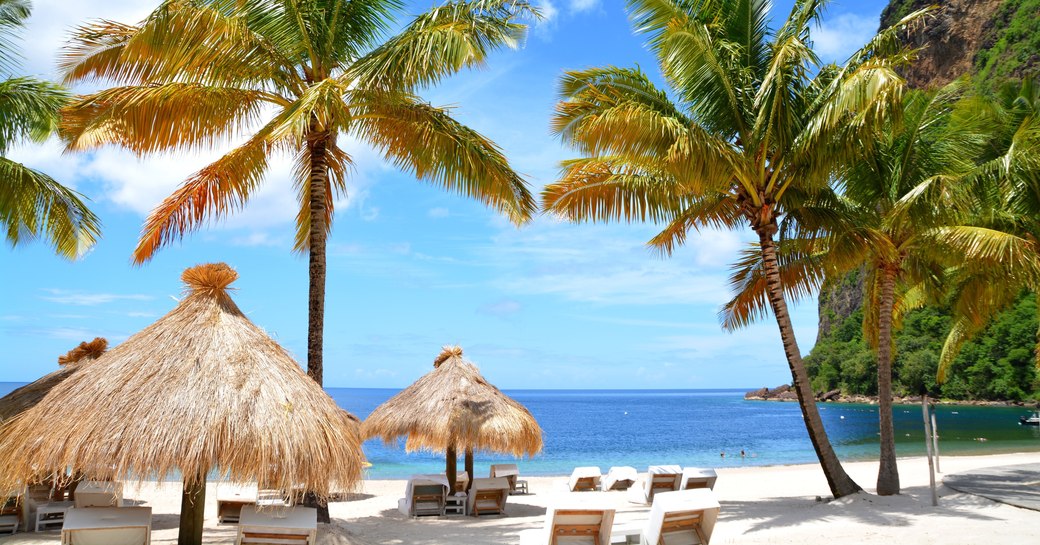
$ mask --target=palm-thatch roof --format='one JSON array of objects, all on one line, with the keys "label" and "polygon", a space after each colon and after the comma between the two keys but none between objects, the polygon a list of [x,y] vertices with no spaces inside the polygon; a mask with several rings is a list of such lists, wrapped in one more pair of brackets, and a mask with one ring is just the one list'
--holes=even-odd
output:
[{"label": "palm-thatch roof", "polygon": [[95,359],[105,352],[108,344],[106,339],[98,337],[92,341],[81,343],[64,355],[58,358],[59,369],[42,377],[31,383],[16,389],[0,399],[0,426],[15,416],[37,404],[55,386],[73,374],[79,369],[83,362]]},{"label": "palm-thatch roof", "polygon": [[280,346],[246,318],[228,295],[227,287],[238,274],[224,263],[191,267],[181,276],[187,285],[186,296],[165,316],[88,365],[83,365],[51,389],[42,400],[0,428],[0,449],[6,459],[0,470],[0,490],[17,486],[35,474],[70,468],[88,478],[140,480],[180,472],[187,483],[201,481],[213,468],[235,480],[260,482],[267,487],[287,489],[299,484],[318,494],[328,494],[331,482],[340,490],[353,486],[361,476],[363,458],[358,422],[341,410]]},{"label": "palm-thatch roof", "polygon": [[463,450],[468,449],[510,453],[515,456],[534,455],[542,449],[541,430],[531,413],[523,406],[486,381],[474,364],[463,360],[461,347],[446,347],[435,360],[433,370],[374,410],[362,424],[362,433],[366,438],[379,437],[389,444],[402,436],[406,437],[405,450],[427,449],[432,451]]}]

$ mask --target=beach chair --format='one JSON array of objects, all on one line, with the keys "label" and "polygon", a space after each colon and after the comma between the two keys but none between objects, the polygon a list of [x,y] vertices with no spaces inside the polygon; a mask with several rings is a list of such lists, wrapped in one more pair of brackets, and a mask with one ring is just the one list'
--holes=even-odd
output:
[{"label": "beach chair", "polygon": [[591,466],[578,467],[573,470],[568,482],[569,491],[591,491],[599,489],[602,475],[599,467]]},{"label": "beach chair", "polygon": [[314,545],[316,541],[317,523],[317,509],[308,507],[276,507],[259,510],[255,505],[242,508],[236,545]]},{"label": "beach chair", "polygon": [[123,507],[122,488],[122,484],[118,482],[106,481],[83,481],[76,487],[74,505],[76,508],[99,507]]},{"label": "beach chair", "polygon": [[505,506],[509,493],[509,482],[504,478],[475,478],[472,483],[468,497],[468,513],[473,516],[490,513],[503,514]]},{"label": "beach chair", "polygon": [[713,489],[717,479],[717,472],[713,469],[708,468],[684,467],[680,481],[680,489],[695,489],[702,488]]},{"label": "beach chair", "polygon": [[588,501],[571,504],[554,506],[547,509],[544,527],[540,529],[521,532],[520,541],[521,545],[609,545],[615,510],[608,507],[596,505],[588,505]]},{"label": "beach chair", "polygon": [[67,510],[61,533],[61,545],[149,545],[151,534],[151,507],[100,507],[82,508],[72,507]]},{"label": "beach chair", "polygon": [[528,494],[528,484],[526,480],[519,480],[519,471],[516,464],[492,464],[490,467],[490,472],[489,476],[493,478],[500,477],[504,477],[509,481],[511,494]]},{"label": "beach chair", "polygon": [[235,483],[227,483],[221,482],[216,485],[216,498],[218,518],[218,523],[238,522],[242,508],[249,505],[256,505],[259,497],[259,488],[257,484]]},{"label": "beach chair", "polygon": [[717,519],[720,506],[712,491],[704,488],[671,492],[663,492],[656,495],[650,510],[648,522],[641,526],[619,527],[614,529],[610,542],[617,543],[648,545],[708,545]]},{"label": "beach chair", "polygon": [[12,534],[16,533],[19,525],[19,517],[21,513],[21,501],[16,495],[12,497],[4,498],[2,503],[0,503],[0,532],[8,532]]},{"label": "beach chair", "polygon": [[661,466],[649,466],[645,489],[646,495],[646,502],[651,503],[657,493],[679,490],[682,473],[682,469],[677,465],[665,465]]},{"label": "beach chair", "polygon": [[455,488],[455,492],[466,492],[469,484],[470,477],[467,471],[457,472],[456,479]]},{"label": "beach chair", "polygon": [[448,481],[445,474],[432,474],[428,475],[414,475],[407,481],[405,498],[399,500],[399,511],[408,516],[436,515],[440,516],[445,514],[446,499],[448,490]]},{"label": "beach chair", "polygon": [[613,466],[608,471],[602,482],[602,490],[606,491],[613,490],[628,490],[635,482],[638,478],[638,474],[635,468],[630,466]]}]

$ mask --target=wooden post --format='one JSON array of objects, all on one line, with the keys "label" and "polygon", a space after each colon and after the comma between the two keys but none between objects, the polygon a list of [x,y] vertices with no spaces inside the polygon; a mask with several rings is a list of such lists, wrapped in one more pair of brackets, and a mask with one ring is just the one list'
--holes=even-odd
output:
[{"label": "wooden post", "polygon": [[931,500],[932,506],[938,506],[938,501],[935,482],[935,473],[932,456],[932,447],[931,430],[928,406],[928,395],[922,396],[922,407],[924,422],[926,450],[929,469],[929,473],[931,493]]},{"label": "wooden post", "polygon": [[446,473],[450,490],[454,493],[456,485],[457,473],[457,456],[454,446],[450,446],[447,450],[446,455]]},{"label": "wooden post", "polygon": [[473,469],[474,461],[472,447],[467,447],[465,451],[465,456],[464,463],[466,472],[467,471],[469,478],[466,488],[466,492],[468,493],[474,479],[474,467]]},{"label": "wooden post", "polygon": [[183,486],[178,541],[178,545],[201,545],[204,521],[206,484],[205,474],[190,480],[186,479]]},{"label": "wooden post", "polygon": [[935,469],[937,473],[941,473],[938,439],[938,431],[936,417],[936,413],[933,406],[931,413],[931,425],[933,449],[935,460]]}]

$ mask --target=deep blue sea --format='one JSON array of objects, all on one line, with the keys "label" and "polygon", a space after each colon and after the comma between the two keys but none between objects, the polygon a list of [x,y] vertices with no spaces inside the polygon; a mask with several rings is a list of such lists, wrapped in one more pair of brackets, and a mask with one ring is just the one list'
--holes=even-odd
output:
[{"label": "deep blue sea", "polygon": [[[529,408],[543,429],[544,449],[537,457],[520,461],[522,475],[564,475],[577,466],[597,465],[605,469],[612,465],[629,465],[644,471],[648,465],[671,464],[721,467],[807,463],[816,462],[797,403],[744,401],[743,390],[509,390],[504,392]],[[1029,413],[1023,408],[942,406],[936,411],[942,454],[974,454],[1040,450],[1040,429],[1018,425],[1018,417]],[[821,413],[831,441],[842,460],[877,459],[877,408],[868,405],[820,404]],[[405,453],[402,444],[387,446],[376,440],[365,442],[370,478],[404,478],[411,474],[443,471],[443,454],[424,452]],[[920,405],[896,406],[895,423],[898,456],[924,455],[922,415]],[[328,392],[340,406],[363,419],[377,406],[396,393],[396,389],[363,389],[329,388]],[[478,452],[474,473],[485,476],[491,463],[514,460],[510,457]],[[0,383],[0,396],[21,384]]]}]

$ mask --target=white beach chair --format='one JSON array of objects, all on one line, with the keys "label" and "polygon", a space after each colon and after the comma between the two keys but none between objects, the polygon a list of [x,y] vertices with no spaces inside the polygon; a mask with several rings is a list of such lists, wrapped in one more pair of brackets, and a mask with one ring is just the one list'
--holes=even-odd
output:
[{"label": "white beach chair", "polygon": [[256,505],[259,497],[259,486],[254,483],[231,483],[221,482],[216,485],[216,498],[218,518],[218,522],[222,523],[239,521],[241,511],[244,506]]},{"label": "white beach chair", "polygon": [[469,484],[470,477],[467,471],[463,471],[461,472],[457,472],[456,479],[455,488],[455,492],[466,492]]},{"label": "white beach chair", "polygon": [[2,498],[2,502],[0,502],[0,532],[9,532],[12,534],[16,533],[19,525],[19,518],[22,508],[22,501],[20,497],[14,497]]},{"label": "white beach chair", "polygon": [[660,466],[650,466],[644,488],[647,503],[652,502],[654,497],[657,493],[679,490],[682,473],[682,469],[677,465],[662,465]]},{"label": "white beach chair", "polygon": [[595,466],[587,466],[583,467],[578,467],[573,470],[568,482],[568,489],[571,491],[587,491],[598,490],[600,486],[602,474],[600,468]]},{"label": "white beach chair", "polygon": [[61,545],[149,545],[151,534],[151,507],[99,507],[83,508],[71,507],[66,512],[61,533]]},{"label": "white beach chair", "polygon": [[236,545],[314,545],[316,541],[317,523],[317,510],[309,507],[276,507],[259,510],[255,505],[242,508]]},{"label": "white beach chair", "polygon": [[710,468],[684,467],[680,481],[680,489],[693,489],[702,488],[713,489],[717,479],[717,474],[715,470]]},{"label": "white beach chair", "polygon": [[511,494],[515,494],[519,493],[528,494],[528,484],[526,480],[519,480],[519,471],[516,464],[492,464],[490,467],[490,472],[489,476],[493,478],[500,477],[504,477],[509,481]]},{"label": "white beach chair", "polygon": [[611,531],[615,512],[613,508],[600,505],[589,505],[589,501],[577,503],[552,506],[547,509],[543,529],[521,531],[520,538],[521,545],[609,545],[611,541]]},{"label": "white beach chair", "polygon": [[122,488],[122,483],[107,481],[83,481],[76,487],[75,494],[74,507],[78,508],[97,507],[123,507]]},{"label": "white beach chair", "polygon": [[509,484],[506,478],[475,478],[472,483],[468,497],[468,513],[473,516],[489,513],[503,514],[509,493]]},{"label": "white beach chair", "polygon": [[613,490],[628,490],[635,482],[638,478],[638,474],[635,468],[630,466],[614,466],[609,469],[607,474],[603,477],[602,490],[606,491]]},{"label": "white beach chair", "polygon": [[694,489],[671,492],[662,492],[656,495],[650,510],[648,522],[641,526],[614,528],[611,543],[619,543],[649,545],[708,545],[718,516],[720,506],[712,491],[705,489]]},{"label": "white beach chair", "polygon": [[414,475],[407,481],[405,498],[399,500],[398,504],[400,513],[410,516],[436,515],[440,516],[445,514],[446,497],[448,490],[448,480],[446,474],[427,474],[425,475]]}]

